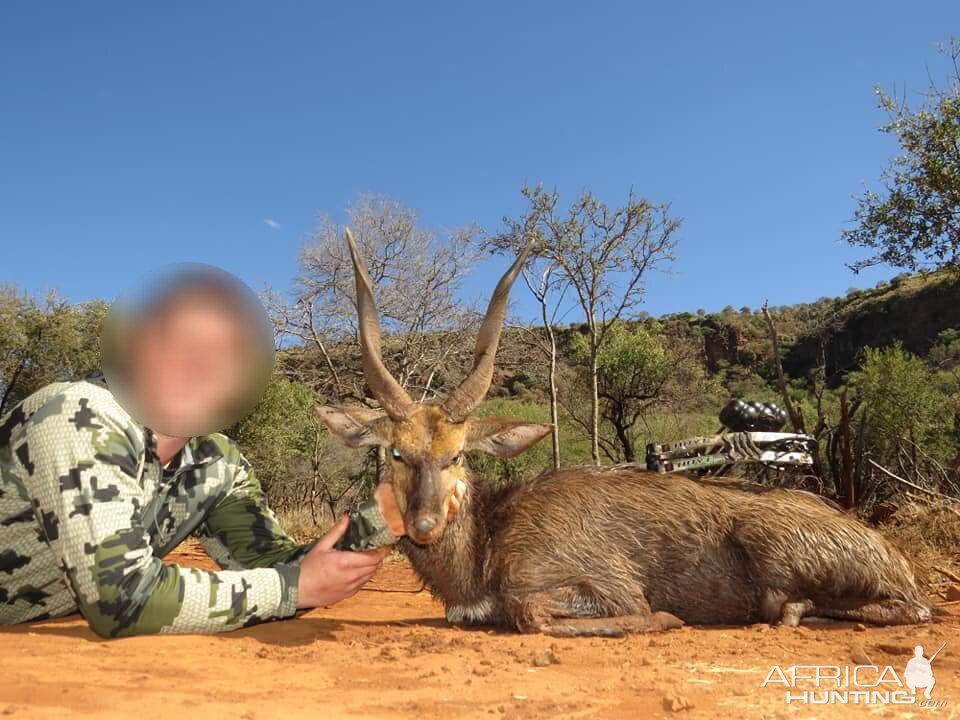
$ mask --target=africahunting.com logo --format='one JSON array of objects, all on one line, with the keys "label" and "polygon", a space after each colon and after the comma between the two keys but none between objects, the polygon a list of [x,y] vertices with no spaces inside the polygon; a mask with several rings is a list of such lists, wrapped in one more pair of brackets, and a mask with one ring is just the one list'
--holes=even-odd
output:
[{"label": "africahunting.com logo", "polygon": [[925,707],[943,707],[947,701],[934,698],[936,682],[933,663],[944,649],[945,643],[929,658],[924,657],[924,648],[918,645],[901,673],[891,665],[881,666],[871,664],[845,665],[795,665],[784,668],[774,665],[762,683],[761,688],[782,688],[785,692],[786,703],[823,705],[834,704],[868,704],[917,705]]}]

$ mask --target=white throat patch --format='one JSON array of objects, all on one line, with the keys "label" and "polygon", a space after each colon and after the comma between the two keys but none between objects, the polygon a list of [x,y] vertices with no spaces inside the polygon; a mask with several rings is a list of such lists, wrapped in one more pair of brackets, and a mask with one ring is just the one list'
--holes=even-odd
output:
[{"label": "white throat patch", "polygon": [[492,596],[486,596],[480,600],[470,604],[462,605],[452,605],[446,609],[446,617],[449,622],[458,623],[481,623],[490,619],[494,612],[495,608],[495,603]]}]

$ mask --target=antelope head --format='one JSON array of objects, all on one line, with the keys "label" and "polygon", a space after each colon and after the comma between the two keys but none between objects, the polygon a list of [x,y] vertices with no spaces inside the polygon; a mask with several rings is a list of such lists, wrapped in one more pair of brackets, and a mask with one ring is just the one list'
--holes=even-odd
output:
[{"label": "antelope head", "polygon": [[466,379],[441,402],[436,404],[415,402],[384,366],[381,354],[380,325],[369,276],[351,233],[348,229],[345,234],[355,272],[359,335],[365,379],[382,410],[359,407],[317,407],[317,414],[331,432],[349,447],[380,446],[386,449],[388,468],[383,481],[391,483],[409,537],[418,544],[430,544],[440,538],[446,526],[450,502],[458,481],[468,482],[468,474],[464,461],[464,452],[478,450],[503,458],[515,457],[550,433],[552,425],[502,417],[471,417],[471,413],[485,396],[491,383],[496,353],[511,287],[531,250],[530,244],[520,253],[496,287],[478,332],[472,368]]}]

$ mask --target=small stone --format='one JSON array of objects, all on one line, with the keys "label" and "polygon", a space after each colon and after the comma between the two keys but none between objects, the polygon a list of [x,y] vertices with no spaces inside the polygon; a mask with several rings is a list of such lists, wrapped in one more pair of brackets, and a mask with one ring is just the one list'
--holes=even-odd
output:
[{"label": "small stone", "polygon": [[667,693],[663,699],[663,708],[669,712],[678,712],[687,710],[692,708],[693,704],[684,696],[674,693]]},{"label": "small stone", "polygon": [[856,632],[865,632],[867,629],[866,625],[862,623],[858,623],[854,626],[853,630]]},{"label": "small stone", "polygon": [[893,655],[906,656],[913,655],[914,650],[914,646],[898,645],[885,643],[881,643],[876,646],[879,651]]},{"label": "small stone", "polygon": [[559,657],[551,650],[549,649],[536,655],[533,659],[533,665],[537,667],[547,667],[551,665],[559,663]]},{"label": "small stone", "polygon": [[945,599],[948,601],[960,601],[960,585],[955,585],[947,588]]},{"label": "small stone", "polygon": [[862,646],[856,645],[851,648],[850,655],[851,661],[858,665],[873,665],[872,661]]}]

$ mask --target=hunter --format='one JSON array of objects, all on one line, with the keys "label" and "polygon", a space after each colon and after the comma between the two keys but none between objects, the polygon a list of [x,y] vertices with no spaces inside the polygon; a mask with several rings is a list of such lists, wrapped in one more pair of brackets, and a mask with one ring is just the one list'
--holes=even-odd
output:
[{"label": "hunter", "polygon": [[[254,471],[232,440],[215,430],[227,427],[260,396],[273,359],[272,338],[265,312],[253,293],[230,274],[210,268],[186,272],[150,295],[126,326],[125,346],[109,349],[104,335],[104,373],[83,381],[54,383],[28,396],[0,419],[0,624],[25,622],[80,612],[98,636],[113,637],[159,633],[214,633],[293,616],[297,610],[329,605],[354,595],[373,576],[404,527],[388,486],[383,486],[356,513],[342,518],[321,540],[301,546],[283,530],[268,506]],[[213,572],[163,563],[162,558],[193,533],[223,570]]]}]

